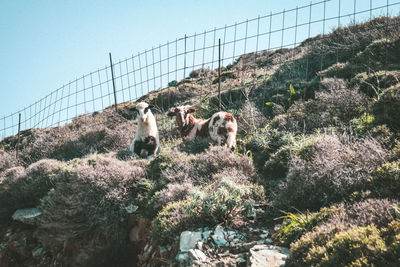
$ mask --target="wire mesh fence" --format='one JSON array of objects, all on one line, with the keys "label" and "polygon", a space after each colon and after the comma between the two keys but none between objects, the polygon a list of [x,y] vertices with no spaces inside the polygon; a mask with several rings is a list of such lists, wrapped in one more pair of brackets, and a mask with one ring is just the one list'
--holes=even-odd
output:
[{"label": "wire mesh fence", "polygon": [[[35,128],[52,127],[62,125],[81,115],[103,110],[112,105],[129,101],[135,101],[150,92],[171,86],[176,85],[179,80],[189,77],[192,72],[199,69],[215,70],[219,64],[225,67],[230,64],[238,63],[240,57],[247,54],[254,57],[254,63],[263,54],[285,48],[293,48],[303,44],[307,38],[315,37],[323,40],[328,33],[337,28],[371,20],[377,17],[392,17],[400,13],[400,1],[386,0],[324,0],[295,8],[265,15],[217,28],[185,36],[151,48],[122,60],[113,63],[113,69],[110,64],[105,66],[67,83],[26,108],[0,118],[0,135],[1,139],[18,133],[19,125],[21,130]],[[323,42],[317,68],[314,62],[306,61],[302,70],[307,80],[311,72],[316,69],[322,70],[327,59],[323,53]],[[343,51],[337,44],[337,59]],[[391,25],[387,23],[385,27],[398,27],[399,25]],[[289,61],[294,59],[289,57],[281,61]],[[115,83],[115,98],[113,83]]]}]

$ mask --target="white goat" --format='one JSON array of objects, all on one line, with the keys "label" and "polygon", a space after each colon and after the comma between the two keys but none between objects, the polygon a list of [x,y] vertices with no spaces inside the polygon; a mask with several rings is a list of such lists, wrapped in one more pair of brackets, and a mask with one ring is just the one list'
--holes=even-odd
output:
[{"label": "white goat", "polygon": [[160,149],[159,135],[155,118],[150,109],[154,107],[153,105],[150,105],[144,102],[139,102],[133,110],[136,110],[138,114],[138,126],[136,134],[134,139],[130,147],[130,151],[140,158],[146,158],[150,159],[158,153]]}]

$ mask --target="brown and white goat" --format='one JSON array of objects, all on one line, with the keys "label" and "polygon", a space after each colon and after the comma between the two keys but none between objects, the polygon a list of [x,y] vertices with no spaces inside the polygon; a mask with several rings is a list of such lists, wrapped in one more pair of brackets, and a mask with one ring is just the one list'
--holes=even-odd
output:
[{"label": "brown and white goat", "polygon": [[196,119],[191,113],[195,111],[195,109],[188,105],[184,106],[179,106],[170,109],[167,115],[170,116],[176,116],[176,121],[181,138],[185,141],[193,140],[196,137],[209,138],[216,142],[220,145],[225,144],[229,149],[234,149],[236,145],[237,122],[231,114],[226,112],[218,112],[214,114],[208,119]]}]

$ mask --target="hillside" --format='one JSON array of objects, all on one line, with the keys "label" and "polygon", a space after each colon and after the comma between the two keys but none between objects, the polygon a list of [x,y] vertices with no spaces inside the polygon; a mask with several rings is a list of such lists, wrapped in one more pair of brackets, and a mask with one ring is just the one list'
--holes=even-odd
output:
[{"label": "hillside", "polygon": [[247,54],[222,69],[221,84],[223,110],[232,113],[238,120],[238,141],[235,153],[200,138],[185,144],[179,137],[174,120],[167,117],[167,110],[175,105],[190,104],[196,108],[195,117],[206,118],[218,110],[217,71],[207,69],[193,70],[187,79],[170,82],[168,88],[152,92],[138,100],[154,104],[160,135],[162,151],[154,160],[136,160],[128,150],[137,128],[135,114],[131,109],[136,103],[118,104],[118,113],[110,106],[103,111],[77,117],[70,123],[60,127],[24,130],[21,134],[19,160],[14,159],[17,136],[6,137],[0,144],[0,266],[177,266],[253,266],[275,257],[274,267],[286,261],[286,266],[400,266],[400,26],[400,17],[378,18],[366,23],[338,29],[327,35],[307,39],[297,47]]}]

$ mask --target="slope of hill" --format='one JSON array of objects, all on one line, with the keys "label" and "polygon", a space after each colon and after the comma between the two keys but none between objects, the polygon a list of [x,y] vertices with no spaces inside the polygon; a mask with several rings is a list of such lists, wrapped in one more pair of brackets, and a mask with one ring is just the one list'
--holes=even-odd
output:
[{"label": "slope of hill", "polygon": [[61,127],[25,130],[21,134],[20,159],[14,159],[17,136],[6,137],[0,145],[0,266],[166,266],[170,265],[215,266],[250,265],[270,258],[271,253],[280,257],[277,266],[286,260],[287,266],[395,266],[400,264],[400,34],[400,17],[378,18],[366,23],[338,29],[327,35],[310,38],[297,47],[242,55],[234,64],[223,67],[221,85],[223,109],[236,117],[239,124],[237,149],[234,153],[200,139],[184,144],[178,137],[175,122],[166,116],[166,111],[177,104],[192,104],[196,109],[195,117],[207,117],[218,110],[217,72],[206,69],[194,70],[187,79],[171,82],[170,87],[150,93],[139,100],[154,104],[160,133],[162,152],[152,161],[134,159],[127,150],[136,130],[135,113],[130,109],[137,103],[121,103],[117,114],[111,106],[102,112],[76,117],[71,123]]}]

